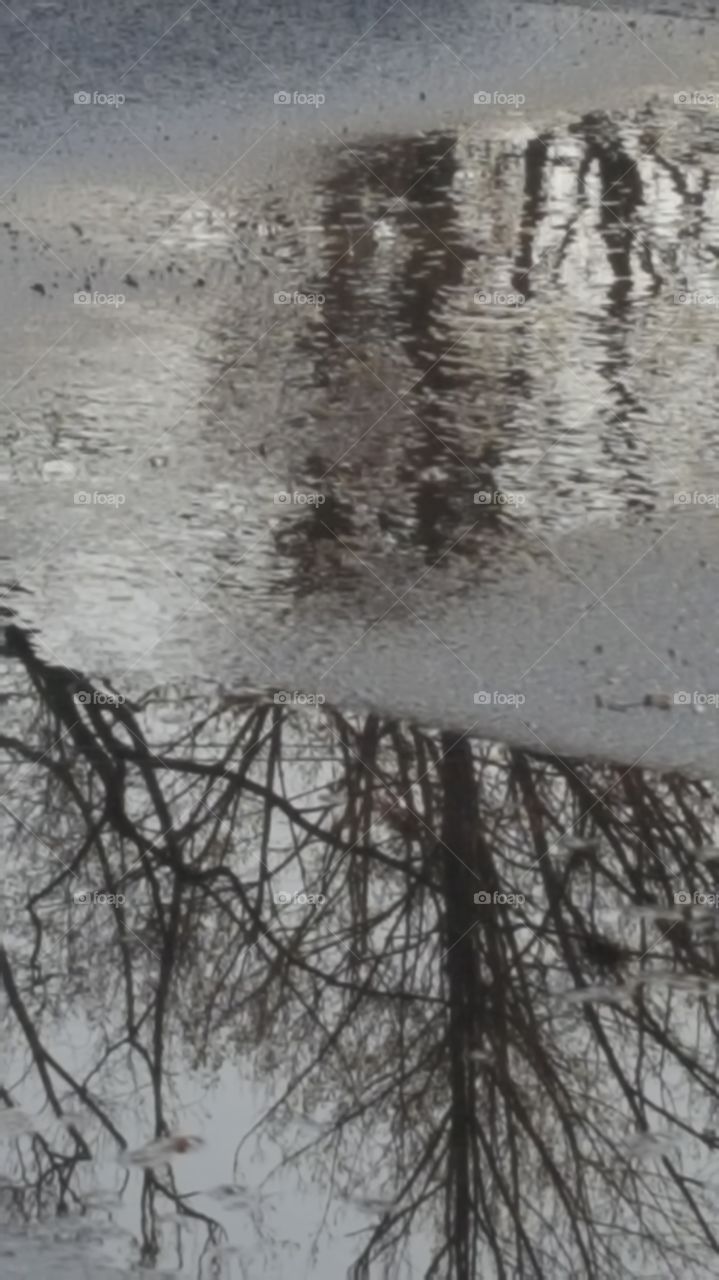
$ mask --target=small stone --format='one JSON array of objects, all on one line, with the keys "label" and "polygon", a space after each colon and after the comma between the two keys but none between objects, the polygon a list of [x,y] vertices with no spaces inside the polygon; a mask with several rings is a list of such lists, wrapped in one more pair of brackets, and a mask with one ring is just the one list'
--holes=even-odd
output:
[{"label": "small stone", "polygon": [[44,296],[46,291],[44,285],[41,283],[34,283],[31,287],[32,290],[35,291]]},{"label": "small stone", "polygon": [[128,272],[123,278],[123,282],[129,286],[135,288],[139,288],[139,285],[135,278]]},{"label": "small stone", "polygon": [[670,709],[673,704],[673,699],[672,695],[664,693],[647,693],[642,701],[644,705],[666,710]]}]

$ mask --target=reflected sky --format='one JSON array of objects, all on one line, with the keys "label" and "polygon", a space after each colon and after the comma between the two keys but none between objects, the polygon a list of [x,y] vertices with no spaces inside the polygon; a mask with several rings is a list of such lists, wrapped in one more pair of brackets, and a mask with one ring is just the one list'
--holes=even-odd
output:
[{"label": "reflected sky", "polygon": [[717,1057],[719,802],[713,783],[515,750],[378,716],[357,717],[277,691],[240,698],[198,697],[194,687],[155,687],[135,702],[38,657],[25,633],[11,626],[6,730],[0,737],[3,827],[8,863],[3,889],[0,982],[6,1032],[0,1115],[0,1205],[6,1254],[52,1267],[86,1266],[102,1277],[129,1274],[223,1280],[253,1275],[405,1275],[490,1276],[712,1275],[718,1250],[711,1220],[718,1176]]}]

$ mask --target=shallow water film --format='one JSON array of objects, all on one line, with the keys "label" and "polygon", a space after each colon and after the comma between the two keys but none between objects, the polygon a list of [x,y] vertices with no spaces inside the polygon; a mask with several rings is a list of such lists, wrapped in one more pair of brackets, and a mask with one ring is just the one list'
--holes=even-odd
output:
[{"label": "shallow water film", "polygon": [[719,45],[716,7],[701,0],[500,3],[496,0],[123,4],[33,0],[0,8],[0,352],[0,821],[5,855],[0,890],[0,1280],[338,1280],[708,1280],[717,1273],[719,917],[717,598],[719,259]]}]

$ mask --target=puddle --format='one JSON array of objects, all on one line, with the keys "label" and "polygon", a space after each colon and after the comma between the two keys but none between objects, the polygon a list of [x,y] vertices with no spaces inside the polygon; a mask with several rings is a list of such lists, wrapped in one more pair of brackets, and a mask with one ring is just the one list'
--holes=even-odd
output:
[{"label": "puddle", "polygon": [[113,274],[106,267],[95,280],[101,250],[119,262],[121,247],[133,251],[123,307],[71,306],[60,287],[54,323],[68,313],[70,333],[41,328],[24,333],[38,362],[7,395],[6,571],[24,590],[12,602],[24,623],[39,627],[52,654],[113,678],[136,674],[142,684],[206,671],[229,686],[268,684],[316,691],[345,706],[449,724],[564,751],[711,769],[718,743],[712,619],[718,583],[713,520],[719,498],[716,461],[716,112],[658,90],[646,103],[540,118],[505,112],[480,129],[353,137],[351,146],[329,137],[302,182],[270,191],[229,177],[215,193],[213,208],[188,213],[184,195],[160,200],[145,192],[118,210],[106,196],[97,203],[87,245],[68,230],[72,252],[91,259],[90,275],[106,292]]},{"label": "puddle", "polygon": [[0,267],[2,279],[0,650],[0,815],[6,864],[0,902],[0,1000],[5,1033],[0,1101],[0,1272],[10,1280],[241,1280],[517,1277],[713,1276],[716,1272],[718,891],[716,640],[718,128],[714,5],[693,3],[382,5],[362,14],[309,0],[300,29],[293,9],[156,3],[139,13],[78,4],[71,26],[51,0],[0,11],[3,42]]},{"label": "puddle", "polygon": [[[376,715],[349,715],[329,703],[307,708],[268,691],[231,698],[179,686],[155,687],[146,701],[108,700],[84,675],[47,663],[15,632],[7,684],[14,697],[0,744],[8,894],[0,969],[6,1045],[0,1126],[0,1202],[6,1254],[32,1268],[85,1266],[93,1274],[239,1279],[260,1267],[263,1275],[400,1273],[402,1251],[424,1270],[443,1247],[449,1214],[452,1248],[475,1251],[479,1271],[518,1267],[539,1242],[527,1225],[537,1213],[553,1226],[542,1238],[544,1265],[595,1276],[628,1273],[638,1236],[646,1266],[688,1257],[697,1277],[713,1274],[715,1251],[701,1228],[711,1211],[717,1172],[715,1016],[719,977],[718,889],[705,854],[717,841],[719,798],[713,782],[541,754]],[[463,1217],[457,1184],[465,1184],[477,1214]],[[679,1211],[676,1191],[691,1188]]]}]

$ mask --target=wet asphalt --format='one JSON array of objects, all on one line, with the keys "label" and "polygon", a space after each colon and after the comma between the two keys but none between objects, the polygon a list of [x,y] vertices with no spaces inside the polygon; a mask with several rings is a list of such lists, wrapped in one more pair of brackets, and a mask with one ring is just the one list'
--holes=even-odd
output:
[{"label": "wet asphalt", "polygon": [[35,628],[48,653],[137,688],[164,679],[316,690],[350,708],[374,707],[551,749],[711,771],[719,742],[716,661],[716,312],[710,296],[718,246],[714,202],[718,114],[709,101],[676,102],[677,93],[710,92],[718,38],[713,6],[501,5],[212,5],[184,6],[19,5],[0,14],[3,53],[0,236],[2,389],[4,610]]}]

